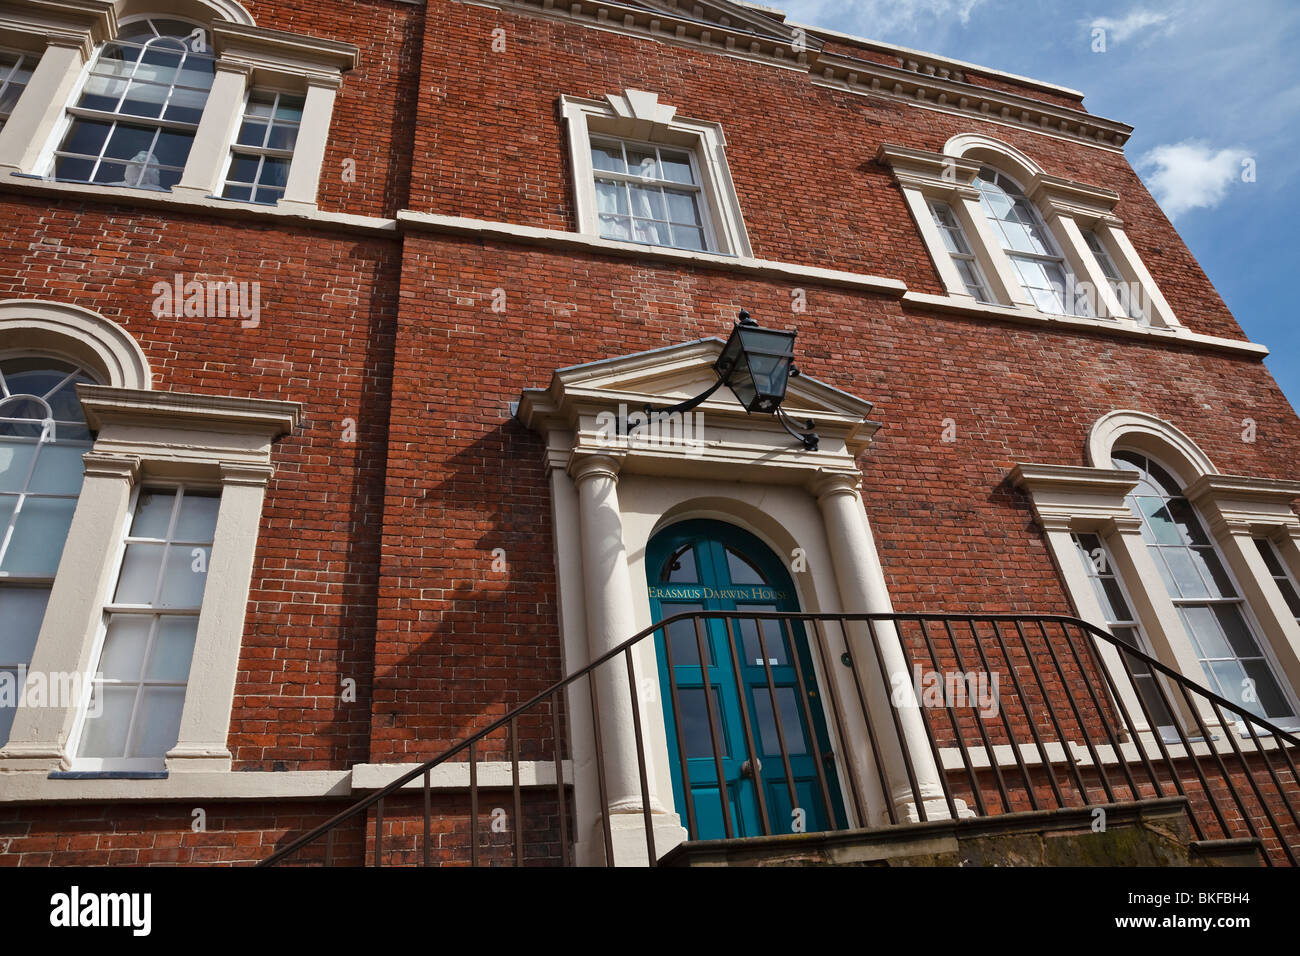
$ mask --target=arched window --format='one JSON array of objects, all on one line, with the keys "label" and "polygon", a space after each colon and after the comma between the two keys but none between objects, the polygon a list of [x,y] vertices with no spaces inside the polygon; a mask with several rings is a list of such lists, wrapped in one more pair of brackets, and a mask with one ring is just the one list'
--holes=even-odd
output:
[{"label": "arched window", "polygon": [[1139,473],[1138,483],[1125,500],[1132,512],[1141,522],[1141,533],[1170,598],[1176,608],[1211,689],[1253,713],[1270,720],[1293,720],[1296,712],[1254,630],[1244,600],[1197,513],[1170,472],[1143,452],[1119,449],[1112,454],[1114,468]]},{"label": "arched window", "polygon": [[168,190],[180,180],[214,77],[214,58],[206,28],[186,20],[143,17],[124,22],[116,39],[101,47],[69,116],[67,129],[55,154],[51,174],[57,180]]},{"label": "arched window", "polygon": [[980,193],[980,203],[994,235],[1009,259],[1025,291],[1040,310],[1046,313],[1089,316],[1093,314],[1086,297],[1077,295],[1075,278],[1039,213],[1018,185],[1005,174],[987,166],[981,168],[973,183]]},{"label": "arched window", "polygon": [[28,356],[0,359],[0,682],[7,683],[10,694],[0,696],[0,744],[7,740],[15,708],[14,690],[23,686],[24,671],[30,662],[84,476],[81,457],[91,446],[90,435],[74,388],[77,383],[95,383],[95,379],[83,366],[52,358]]}]

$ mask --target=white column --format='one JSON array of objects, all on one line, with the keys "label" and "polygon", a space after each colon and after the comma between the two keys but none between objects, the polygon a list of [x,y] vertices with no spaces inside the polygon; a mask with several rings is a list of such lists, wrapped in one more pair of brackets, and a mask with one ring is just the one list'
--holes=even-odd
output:
[{"label": "white column", "polygon": [[[594,660],[635,635],[640,630],[635,615],[617,489],[618,461],[610,456],[592,455],[576,460],[570,469],[578,492],[589,660]],[[599,707],[597,712],[604,769],[606,807],[612,832],[615,865],[644,865],[646,858],[643,811],[644,803],[640,780],[629,682],[625,660],[621,654],[595,669],[595,682]],[[655,796],[656,781],[646,752],[647,789],[651,811],[662,819],[655,821],[656,849],[660,855],[682,838],[676,816],[666,813]],[[642,704],[640,711],[644,741],[647,708]],[[598,819],[596,841],[603,843],[603,827]]]},{"label": "white column", "polygon": [[[930,749],[923,719],[913,693],[913,676],[895,628],[891,622],[876,622],[875,632],[889,685],[882,680],[869,628],[864,624],[848,625],[852,653],[865,686],[868,714],[881,749],[885,775],[891,787],[890,799],[903,818],[919,819],[903,756],[904,747],[910,758],[929,820],[949,817],[935,756]],[[857,474],[828,474],[815,489],[824,521],[844,613],[854,614],[892,613],[893,609],[859,491]],[[903,740],[896,739],[891,690],[899,695],[898,715]]]},{"label": "white column", "polygon": [[47,675],[76,674],[82,681],[83,697],[71,706],[21,707],[16,711],[8,745],[0,750],[0,770],[68,769],[70,739],[84,706],[97,661],[91,659],[116,565],[112,558],[120,544],[132,489],[140,468],[139,458],[98,454],[91,452],[84,455],[85,475],[28,673]]},{"label": "white column", "polygon": [[926,197],[919,188],[911,186],[903,186],[902,191],[906,202],[932,258],[937,271],[949,295],[972,298],[950,254],[931,213]]},{"label": "white column", "polygon": [[1049,226],[1062,245],[1062,253],[1078,281],[1087,283],[1090,288],[1070,290],[1066,293],[1086,292],[1095,316],[1099,318],[1126,319],[1128,315],[1087,244],[1077,223],[1073,217],[1048,206]]},{"label": "white column", "polygon": [[86,47],[83,41],[69,37],[61,37],[50,40],[14,110],[0,131],[0,174],[16,173],[37,174],[36,165],[49,137],[62,117],[77,83],[86,60]]},{"label": "white column", "polygon": [[181,179],[172,191],[177,194],[189,194],[197,198],[205,198],[220,191],[220,177],[242,118],[244,99],[251,67],[243,63],[222,59],[217,61],[215,75]]},{"label": "white column", "polygon": [[222,490],[212,548],[208,558],[208,572],[180,724],[178,742],[165,756],[168,770],[230,770],[231,758],[227,742],[248,598],[265,489],[273,470],[269,466],[222,464]]},{"label": "white column", "polygon": [[972,249],[990,286],[993,297],[1001,304],[1036,307],[1035,303],[1025,290],[1019,276],[989,224],[979,201],[977,192],[973,190],[968,194],[963,191],[960,201],[953,206],[953,210],[972,245]]},{"label": "white column", "polygon": [[309,77],[302,118],[287,179],[285,193],[277,205],[316,208],[316,197],[331,123],[334,100],[341,81],[338,77]]}]

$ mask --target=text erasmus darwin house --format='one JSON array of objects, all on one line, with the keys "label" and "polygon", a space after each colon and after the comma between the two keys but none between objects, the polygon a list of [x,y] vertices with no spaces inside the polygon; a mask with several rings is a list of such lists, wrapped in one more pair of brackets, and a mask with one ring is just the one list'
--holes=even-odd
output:
[{"label": "text erasmus darwin house", "polygon": [[610,864],[973,859],[991,833],[1019,833],[1026,863],[1294,863],[1300,849],[1299,421],[1240,328],[1124,156],[1130,126],[1086,112],[1078,91],[786,21],[780,12],[727,0],[0,0],[0,865],[205,863]]}]

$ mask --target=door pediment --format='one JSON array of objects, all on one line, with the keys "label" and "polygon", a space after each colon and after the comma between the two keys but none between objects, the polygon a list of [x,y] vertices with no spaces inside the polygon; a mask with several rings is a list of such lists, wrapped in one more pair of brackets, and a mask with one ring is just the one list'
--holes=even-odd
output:
[{"label": "door pediment", "polygon": [[[810,473],[856,469],[856,457],[867,447],[880,423],[869,420],[872,404],[804,374],[791,379],[783,407],[794,420],[811,420],[822,442],[819,451],[807,451],[784,430],[774,415],[748,414],[725,386],[693,411],[621,434],[615,423],[640,414],[646,406],[662,409],[701,393],[718,381],[712,367],[725,343],[715,336],[673,346],[557,369],[548,387],[524,390],[516,413],[521,422],[547,438],[548,455],[567,457],[598,454],[617,458],[625,470],[657,474],[716,474],[736,480],[807,481]],[[569,462],[554,461],[567,469]]]}]

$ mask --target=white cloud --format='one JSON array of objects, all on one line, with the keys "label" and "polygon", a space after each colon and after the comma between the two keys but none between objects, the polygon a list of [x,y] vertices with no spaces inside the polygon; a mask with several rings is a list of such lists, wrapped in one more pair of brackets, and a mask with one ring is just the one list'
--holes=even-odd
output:
[{"label": "white cloud", "polygon": [[1190,141],[1156,146],[1140,158],[1137,165],[1145,181],[1166,213],[1171,219],[1191,210],[1201,208],[1212,208],[1222,203],[1232,183],[1242,181],[1243,161],[1250,158],[1250,152],[1242,148],[1215,149],[1204,142]]},{"label": "white cloud", "polygon": [[852,20],[854,32],[869,31],[867,35],[874,37],[900,33],[912,33],[931,28],[945,21],[967,24],[973,11],[988,0],[857,0],[848,9],[842,0],[791,0],[782,4],[776,0],[766,1],[784,10],[792,21],[818,25],[827,25],[844,20],[847,14]]},{"label": "white cloud", "polygon": [[1099,28],[1105,31],[1108,42],[1122,43],[1140,34],[1144,34],[1146,39],[1150,39],[1173,32],[1176,20],[1168,13],[1163,13],[1140,8],[1136,8],[1121,18],[1105,17],[1097,17],[1090,21],[1089,26],[1094,30]]}]

